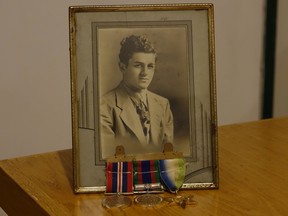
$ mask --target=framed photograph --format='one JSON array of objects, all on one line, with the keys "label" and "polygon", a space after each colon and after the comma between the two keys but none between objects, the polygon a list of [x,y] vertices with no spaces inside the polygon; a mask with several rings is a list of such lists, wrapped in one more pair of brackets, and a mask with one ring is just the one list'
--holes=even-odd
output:
[{"label": "framed photograph", "polygon": [[126,155],[146,155],[163,152],[164,143],[171,143],[174,151],[182,153],[186,163],[186,170],[185,181],[181,189],[203,189],[218,188],[217,117],[216,108],[215,64],[213,4],[162,4],[155,5],[84,6],[73,6],[69,8],[72,106],[73,150],[74,189],[76,193],[93,192],[103,192],[106,188],[105,163],[106,159],[114,155],[116,146],[123,146]]}]

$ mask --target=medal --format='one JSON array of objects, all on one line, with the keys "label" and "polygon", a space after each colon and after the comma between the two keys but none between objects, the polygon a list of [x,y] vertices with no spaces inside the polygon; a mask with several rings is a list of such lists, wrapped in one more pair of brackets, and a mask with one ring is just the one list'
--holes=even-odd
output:
[{"label": "medal", "polygon": [[148,206],[153,206],[159,204],[163,201],[163,198],[160,196],[153,194],[143,194],[145,195],[140,195],[135,197],[135,202],[138,204]]},{"label": "medal", "polygon": [[158,193],[163,192],[163,189],[160,182],[159,161],[157,160],[145,160],[143,161],[133,161],[133,177],[134,189],[134,193],[145,193],[146,190],[150,193]]},{"label": "medal", "polygon": [[131,161],[129,162],[111,162],[107,163],[106,180],[106,193],[109,194],[113,193],[115,194],[119,193],[124,194],[132,194],[133,192],[133,186],[132,163]]},{"label": "medal", "polygon": [[106,208],[111,208],[115,207],[122,208],[128,207],[130,206],[132,202],[130,198],[119,194],[115,195],[114,195],[104,198],[102,201],[102,206]]},{"label": "medal", "polygon": [[160,182],[159,161],[157,160],[146,160],[142,161],[134,161],[133,163],[134,177],[133,179],[134,183],[134,193],[145,193],[147,194],[140,195],[135,197],[135,203],[142,205],[149,206],[153,206],[161,203],[163,199],[162,197],[155,194],[153,193],[159,193],[163,192],[163,188]]},{"label": "medal", "polygon": [[106,194],[114,194],[114,195],[106,197],[102,200],[102,206],[106,208],[114,208],[112,207],[124,208],[130,206],[132,202],[130,198],[123,195],[121,194],[132,194],[133,192],[133,185],[132,166],[132,162],[107,162],[106,179]]},{"label": "medal", "polygon": [[181,187],[183,185],[186,172],[185,161],[184,159],[180,158],[177,158],[173,159],[159,160],[160,170],[160,175],[163,182],[169,191],[173,193],[177,193]]},{"label": "medal", "polygon": [[166,201],[170,204],[174,204],[174,203],[178,205],[184,209],[186,208],[186,205],[196,205],[197,203],[197,202],[193,200],[193,195],[183,196],[178,195],[175,197],[170,197],[164,198],[164,201]]},{"label": "medal", "polygon": [[178,195],[178,192],[182,186],[184,182],[186,171],[185,160],[181,158],[177,158],[173,159],[168,159],[159,161],[160,167],[160,172],[161,178],[163,182],[169,191],[176,194],[176,196],[174,197],[165,198],[164,200],[171,204],[171,203],[175,203],[185,209],[187,204],[193,204],[197,203],[193,200],[193,196],[182,196]]}]

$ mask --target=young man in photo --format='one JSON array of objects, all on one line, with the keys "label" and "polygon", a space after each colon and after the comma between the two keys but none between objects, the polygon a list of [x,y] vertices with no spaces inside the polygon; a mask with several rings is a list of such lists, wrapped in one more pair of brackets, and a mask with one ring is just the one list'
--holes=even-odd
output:
[{"label": "young man in photo", "polygon": [[168,99],[165,98],[149,91],[148,88],[153,78],[155,71],[157,55],[155,49],[147,38],[143,36],[138,36],[132,35],[122,40],[119,56],[119,68],[122,74],[122,80],[117,87],[109,92],[101,98],[100,113],[100,130],[101,150],[103,158],[114,155],[116,146],[123,145],[126,154],[137,154],[162,152],[165,143],[173,143],[173,117]]}]

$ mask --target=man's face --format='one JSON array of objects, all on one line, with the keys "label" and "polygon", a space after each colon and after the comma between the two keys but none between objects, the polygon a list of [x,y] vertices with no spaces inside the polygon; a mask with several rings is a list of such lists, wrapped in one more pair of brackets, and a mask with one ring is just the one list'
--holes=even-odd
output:
[{"label": "man's face", "polygon": [[133,54],[132,58],[129,59],[127,67],[126,65],[124,65],[120,66],[121,70],[123,73],[123,80],[126,85],[130,88],[135,91],[139,91],[147,88],[151,82],[154,75],[156,55],[153,53],[146,53],[138,52]]}]

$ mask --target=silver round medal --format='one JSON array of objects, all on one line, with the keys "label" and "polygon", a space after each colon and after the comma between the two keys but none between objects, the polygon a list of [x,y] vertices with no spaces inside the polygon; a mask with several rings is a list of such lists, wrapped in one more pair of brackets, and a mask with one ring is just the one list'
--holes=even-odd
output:
[{"label": "silver round medal", "polygon": [[113,196],[105,197],[102,201],[102,206],[106,208],[111,208],[115,207],[122,208],[128,207],[130,206],[132,202],[130,198],[122,195],[111,195]]},{"label": "silver round medal", "polygon": [[143,194],[145,195],[140,195],[135,198],[135,202],[138,204],[149,206],[153,206],[159,204],[163,201],[163,198],[160,196],[153,194]]}]

